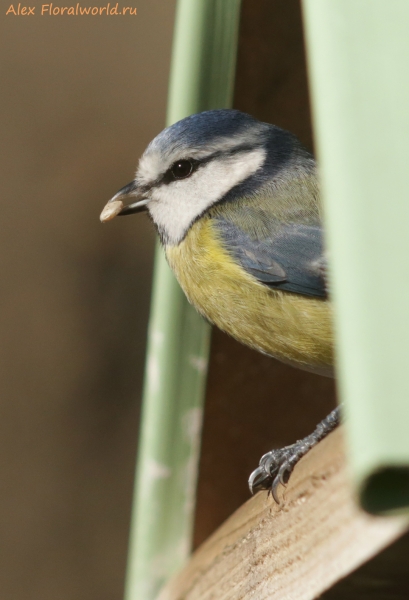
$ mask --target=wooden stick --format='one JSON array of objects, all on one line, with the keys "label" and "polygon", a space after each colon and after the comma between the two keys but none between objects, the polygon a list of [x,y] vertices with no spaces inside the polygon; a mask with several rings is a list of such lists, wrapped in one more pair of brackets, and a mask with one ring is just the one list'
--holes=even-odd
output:
[{"label": "wooden stick", "polygon": [[295,469],[280,504],[276,505],[266,492],[262,492],[244,504],[199,548],[183,570],[164,587],[157,600],[308,600],[315,598],[400,536],[407,528],[407,522],[401,517],[382,518],[370,516],[358,509],[354,501],[347,475],[342,430],[338,428],[302,459]]}]

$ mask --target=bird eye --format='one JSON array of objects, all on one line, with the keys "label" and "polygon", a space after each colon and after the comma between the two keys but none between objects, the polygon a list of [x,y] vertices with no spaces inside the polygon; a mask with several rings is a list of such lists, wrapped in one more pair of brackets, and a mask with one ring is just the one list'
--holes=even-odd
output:
[{"label": "bird eye", "polygon": [[191,174],[193,170],[193,166],[190,160],[180,160],[173,164],[171,168],[171,173],[175,179],[182,179],[187,177]]}]

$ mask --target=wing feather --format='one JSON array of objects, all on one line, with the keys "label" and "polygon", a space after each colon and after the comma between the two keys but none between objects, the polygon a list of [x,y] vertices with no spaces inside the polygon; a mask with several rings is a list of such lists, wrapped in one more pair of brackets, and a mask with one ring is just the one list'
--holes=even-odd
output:
[{"label": "wing feather", "polygon": [[322,298],[327,297],[326,272],[326,262],[323,245],[323,233],[321,225],[309,225],[300,223],[280,224],[275,224],[270,236],[263,235],[261,239],[251,236],[236,224],[222,218],[218,218],[218,226],[224,246],[228,250],[247,272],[254,276],[257,280],[270,287],[304,295]]}]

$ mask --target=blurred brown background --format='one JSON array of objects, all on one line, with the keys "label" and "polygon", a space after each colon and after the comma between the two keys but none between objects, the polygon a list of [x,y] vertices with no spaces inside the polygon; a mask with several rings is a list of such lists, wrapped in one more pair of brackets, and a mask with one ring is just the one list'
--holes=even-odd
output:
[{"label": "blurred brown background", "polygon": [[[2,177],[1,293],[0,542],[0,600],[118,600],[122,597],[149,298],[154,234],[146,218],[119,219],[103,227],[97,218],[106,200],[132,178],[137,159],[150,139],[163,128],[175,0],[140,0],[121,3],[138,7],[138,17],[5,17],[9,2],[1,8],[2,130],[1,151]],[[334,404],[333,382],[294,370],[244,348],[220,333],[214,332],[208,385],[195,538],[196,545],[248,497],[246,478],[262,453],[308,433]],[[243,0],[235,106],[297,133],[305,144],[312,145],[299,0]],[[106,2],[91,1],[89,5],[104,6]]]},{"label": "blurred brown background", "polygon": [[[138,17],[21,17],[5,16],[5,2],[0,13],[2,53],[2,211],[1,228],[2,304],[1,308],[0,527],[0,600],[119,600],[122,594],[136,445],[136,436],[148,312],[154,234],[147,219],[124,219],[103,227],[98,216],[108,198],[132,179],[138,157],[152,137],[164,127],[167,83],[175,2],[167,0],[125,0],[122,5],[138,6]],[[94,0],[89,5],[107,5]]]}]

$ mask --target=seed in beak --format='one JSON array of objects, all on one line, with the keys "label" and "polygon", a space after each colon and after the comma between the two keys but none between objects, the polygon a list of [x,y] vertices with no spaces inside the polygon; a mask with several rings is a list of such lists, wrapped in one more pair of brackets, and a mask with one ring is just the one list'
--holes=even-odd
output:
[{"label": "seed in beak", "polygon": [[100,216],[100,221],[103,223],[113,219],[115,217],[120,213],[124,206],[123,202],[120,200],[114,200],[107,203],[102,212]]}]

